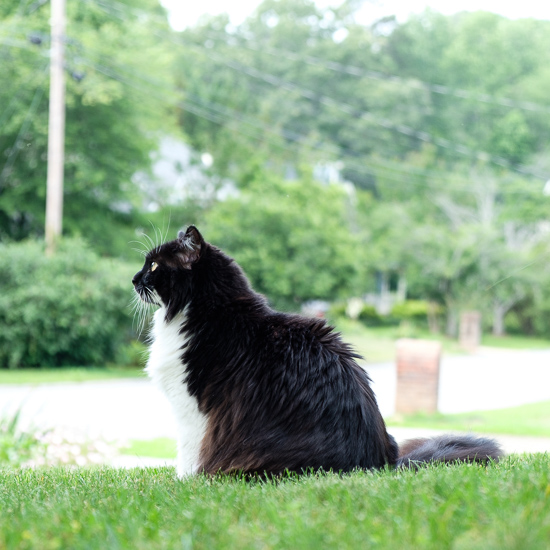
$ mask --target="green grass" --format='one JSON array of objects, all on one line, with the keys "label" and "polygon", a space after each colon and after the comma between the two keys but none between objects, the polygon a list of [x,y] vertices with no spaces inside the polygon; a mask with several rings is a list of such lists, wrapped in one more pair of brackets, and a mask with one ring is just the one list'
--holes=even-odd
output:
[{"label": "green grass", "polygon": [[176,457],[176,440],[169,438],[156,438],[149,440],[130,440],[128,446],[124,447],[120,450],[121,454],[132,455],[151,458],[169,458],[171,459]]},{"label": "green grass", "polygon": [[545,339],[518,335],[508,335],[500,337],[487,334],[482,337],[482,345],[484,346],[507,349],[550,349],[550,341]]},{"label": "green grass", "polygon": [[340,318],[335,324],[335,328],[342,333],[343,339],[354,347],[365,359],[369,363],[392,361],[395,357],[395,349],[396,341],[401,338],[420,338],[440,341],[444,352],[451,354],[465,353],[459,346],[457,341],[448,338],[442,335],[435,335],[426,330],[422,330],[406,324],[400,327],[367,327],[361,322]]},{"label": "green grass", "polygon": [[546,401],[504,409],[473,412],[449,415],[435,414],[431,415],[425,414],[412,415],[401,419],[393,418],[387,420],[388,426],[431,428],[435,429],[459,431],[477,431],[486,433],[507,434],[542,437],[550,437],[550,401]]},{"label": "green grass", "polygon": [[443,550],[547,550],[550,537],[550,458],[547,454],[523,457],[509,457],[497,466],[431,466],[418,472],[402,471],[364,472],[343,476],[329,474],[288,478],[275,482],[251,482],[225,477],[211,479],[200,476],[183,481],[176,480],[173,468],[123,470],[107,469],[0,470],[0,549],[164,549],[169,548],[200,549],[357,549],[361,548]]},{"label": "green grass", "polygon": [[145,377],[142,367],[106,367],[102,368],[82,367],[75,367],[73,368],[56,368],[34,369],[29,368],[12,370],[6,369],[0,369],[0,384],[39,384],[61,382],[79,382],[125,378],[136,378]]},{"label": "green grass", "polygon": [[[456,355],[466,353],[460,347],[457,341],[440,334],[434,334],[426,330],[420,329],[406,323],[401,326],[383,327],[367,327],[363,323],[340,317],[334,324],[337,330],[341,332],[344,340],[352,345],[365,359],[369,363],[390,361],[395,359],[395,342],[400,338],[419,338],[439,341],[442,345],[443,353]],[[514,335],[508,335],[501,337],[496,337],[486,334],[482,339],[483,346],[507,349],[550,349],[550,340]]]}]

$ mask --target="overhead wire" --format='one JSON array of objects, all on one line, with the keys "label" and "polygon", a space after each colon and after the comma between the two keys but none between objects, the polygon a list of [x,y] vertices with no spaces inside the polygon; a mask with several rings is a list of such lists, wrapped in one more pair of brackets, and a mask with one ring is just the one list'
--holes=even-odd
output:
[{"label": "overhead wire", "polygon": [[469,100],[511,108],[550,114],[550,106],[528,101],[518,101],[510,98],[495,96],[459,88],[455,88],[440,84],[435,84],[414,78],[404,78],[393,74],[322,59],[314,56],[280,48],[273,48],[262,45],[262,47],[251,44],[249,39],[241,34],[233,34],[229,33],[223,34],[210,31],[209,34],[218,38],[240,38],[243,42],[239,45],[252,51],[263,54],[268,54],[279,59],[283,58],[340,73],[358,77],[362,77],[379,81],[391,82],[408,87],[432,92],[441,95],[446,95],[465,100]]},{"label": "overhead wire", "polygon": [[[440,95],[448,95],[463,100],[471,100],[483,103],[499,105],[505,107],[537,112],[550,113],[550,106],[530,101],[520,101],[513,99],[445,85],[428,82],[417,78],[406,78],[390,73],[359,67],[321,58],[303,53],[299,53],[278,47],[274,48],[265,45],[257,46],[250,44],[250,39],[242,34],[229,32],[223,33],[216,33],[210,29],[209,34],[220,38],[236,38],[245,42],[238,45],[250,50],[271,55],[280,59],[285,58],[295,61],[358,77],[363,77],[375,80],[393,82],[403,86],[427,90]],[[110,0],[107,4],[104,0],[80,0],[83,2],[96,4],[106,12],[115,15],[112,10],[117,9],[119,19],[125,19],[124,15],[130,13],[136,16],[147,17],[151,20],[166,25],[166,19],[138,8],[114,0]],[[227,44],[233,46],[237,44]]]},{"label": "overhead wire", "polygon": [[512,163],[505,158],[482,151],[477,151],[447,139],[438,137],[424,131],[417,130],[405,124],[396,123],[386,118],[376,116],[367,111],[360,111],[352,105],[345,103],[303,87],[292,82],[275,76],[212,53],[208,49],[204,49],[204,55],[233,69],[254,78],[262,80],[271,85],[279,88],[297,92],[303,97],[311,101],[317,101],[323,104],[337,109],[353,117],[367,121],[389,130],[453,151],[467,157],[486,162],[546,181],[548,180],[548,175],[539,173],[526,166]]},{"label": "overhead wire", "polygon": [[[462,144],[415,129],[408,125],[394,122],[386,118],[377,116],[367,111],[360,111],[351,105],[313,91],[289,81],[264,72],[214,53],[203,45],[192,44],[175,39],[171,36],[167,37],[156,32],[156,35],[173,43],[200,51],[214,61],[221,63],[234,70],[265,82],[279,88],[295,91],[308,100],[321,102],[322,104],[336,108],[355,118],[360,118],[384,128],[436,146],[482,162],[487,162],[544,181],[549,180],[549,175],[540,173],[524,165],[512,163],[508,159],[482,151],[478,151]],[[118,7],[118,14],[113,14],[102,0],[82,0],[96,3],[107,13],[115,16],[122,20],[126,19],[121,2],[114,2]],[[133,9],[133,13],[142,11]]]},{"label": "overhead wire", "polygon": [[[118,65],[118,70],[129,72],[135,77],[140,79],[141,83],[136,82],[121,74],[111,67],[81,57],[80,61],[105,75],[129,86],[148,96],[153,95],[164,102],[174,105],[217,124],[226,124],[232,121],[237,121],[253,128],[253,130],[243,128],[242,124],[231,130],[255,139],[263,139],[266,132],[280,138],[281,134],[269,126],[250,116],[225,106],[201,99],[183,90],[169,89],[145,75],[137,73],[134,69],[127,66]],[[349,151],[343,151],[339,148],[322,143],[311,143],[307,136],[291,132],[287,132],[282,135],[290,141],[301,144],[313,151],[321,151],[337,158],[346,157],[350,168],[357,173],[379,175],[403,185],[405,176],[409,185],[422,186],[432,189],[442,189],[441,182],[446,180],[449,176],[436,172],[432,173],[410,166],[403,168],[394,164],[385,163],[379,159],[371,164],[355,161]],[[467,185],[463,186],[454,185],[446,185],[447,189],[470,193],[476,193]],[[162,91],[167,92],[172,96],[176,93],[185,93],[186,97],[180,100],[162,95]],[[411,172],[424,178],[424,182],[410,179]],[[295,150],[278,142],[275,146],[295,152]],[[144,89],[142,83],[153,87],[153,94],[150,88]],[[434,184],[427,180],[436,180],[438,184]],[[398,176],[390,172],[400,172]]]},{"label": "overhead wire", "polygon": [[[381,159],[377,159],[378,166],[370,167],[364,163],[357,166],[352,166],[357,162],[352,160],[355,155],[341,147],[337,153],[332,145],[327,149],[325,144],[312,144],[307,136],[295,134],[283,128],[282,135],[287,140],[300,143],[304,143],[309,149],[329,153],[333,156],[338,156],[338,154],[342,154],[349,159],[348,162],[349,168],[356,172],[374,175],[379,175],[381,170],[399,172],[402,174],[410,175],[411,171],[422,177],[436,179],[440,182],[443,176],[439,173],[429,174],[424,170],[409,166],[402,168],[394,163],[385,162]],[[233,113],[228,112],[226,107],[220,108],[219,104],[213,108],[213,103],[206,107],[195,104],[188,100],[183,100],[179,105],[185,104],[188,111],[196,115],[207,119],[218,124],[234,119],[251,124],[250,119],[247,122],[243,117],[244,115],[233,110]],[[234,66],[235,70],[239,70],[250,73],[254,77],[259,78],[273,85],[281,85],[284,89],[288,89],[299,92],[306,97],[315,97],[315,93],[308,90],[301,90],[296,84],[283,81],[274,75],[270,75],[249,67],[245,66],[238,67]],[[353,110],[352,106],[346,104],[342,104],[330,98],[322,97],[324,104],[329,104],[335,107],[338,103],[339,108],[351,116],[356,114]],[[119,11],[118,18],[126,20],[126,15],[121,7],[130,8],[118,2],[113,2],[113,4],[119,6]],[[280,138],[280,132],[275,132],[264,124],[256,125],[263,132],[268,131]],[[99,5],[103,9],[106,5],[100,0],[81,0],[87,2],[92,2]],[[410,133],[411,128],[403,127],[400,129],[406,133]],[[257,134],[252,137],[250,133],[241,132],[251,137],[258,138],[263,136]],[[388,178],[397,181],[402,182],[403,175],[398,178]],[[460,189],[464,191],[470,191],[466,186]],[[180,45],[189,45],[176,41]],[[113,74],[106,74],[112,78]],[[135,12],[140,12],[140,10],[133,10]],[[280,142],[277,146],[281,147]],[[103,71],[107,69],[104,66]],[[437,187],[441,188],[441,184]]]}]

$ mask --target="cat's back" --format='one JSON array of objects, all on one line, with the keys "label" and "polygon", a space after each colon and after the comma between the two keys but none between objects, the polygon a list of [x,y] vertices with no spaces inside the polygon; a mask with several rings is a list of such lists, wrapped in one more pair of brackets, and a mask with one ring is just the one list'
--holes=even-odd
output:
[{"label": "cat's back", "polygon": [[264,345],[269,352],[292,356],[296,360],[317,360],[322,357],[328,360],[332,359],[337,362],[352,362],[361,357],[348,345],[343,341],[340,334],[322,318],[313,318],[292,314],[274,312],[266,317],[259,332],[259,344]]}]

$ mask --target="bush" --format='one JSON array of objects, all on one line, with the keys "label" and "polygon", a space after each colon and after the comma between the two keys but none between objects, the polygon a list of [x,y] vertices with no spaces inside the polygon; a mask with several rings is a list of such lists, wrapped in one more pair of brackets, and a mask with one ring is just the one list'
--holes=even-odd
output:
[{"label": "bush", "polygon": [[8,466],[15,467],[19,467],[38,458],[43,457],[46,453],[46,444],[41,441],[40,434],[29,433],[19,430],[18,426],[19,422],[20,413],[19,410],[16,414],[9,418],[0,418],[0,467]]},{"label": "bush", "polygon": [[368,326],[383,326],[391,323],[386,317],[379,314],[374,306],[369,304],[365,304],[362,309],[359,315],[358,319],[363,323]]},{"label": "bush", "polygon": [[79,239],[63,240],[58,251],[51,259],[45,256],[42,243],[31,241],[0,246],[0,278],[2,291],[0,295],[0,367],[27,367],[81,365],[99,365],[112,360],[118,347],[132,338],[132,319],[129,304],[131,297],[131,277],[135,269],[116,261],[100,258]]},{"label": "bush", "polygon": [[426,323],[428,315],[429,307],[430,307],[428,302],[423,300],[409,300],[397,304],[392,308],[391,315],[392,317],[401,321],[408,321],[416,323]]},{"label": "bush", "polygon": [[336,302],[331,304],[328,312],[327,317],[335,322],[340,318],[346,317],[346,313],[347,303],[345,302]]},{"label": "bush", "polygon": [[337,186],[326,186],[310,181],[291,182],[270,179],[250,183],[246,189],[241,190],[238,198],[232,198],[215,204],[206,216],[205,238],[231,255],[243,267],[255,290],[266,295],[276,308],[294,310],[305,302],[316,300],[329,300],[354,294],[360,287],[365,266],[365,252],[358,238],[349,228],[349,198],[343,189]]}]

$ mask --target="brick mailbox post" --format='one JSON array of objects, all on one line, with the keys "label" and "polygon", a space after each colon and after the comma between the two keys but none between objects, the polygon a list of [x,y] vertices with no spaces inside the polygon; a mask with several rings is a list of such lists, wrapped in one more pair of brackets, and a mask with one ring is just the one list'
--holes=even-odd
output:
[{"label": "brick mailbox post", "polygon": [[432,340],[401,339],[397,341],[396,350],[397,376],[396,401],[395,410],[397,414],[409,414],[418,412],[437,413],[440,359],[441,355],[441,344]]}]

